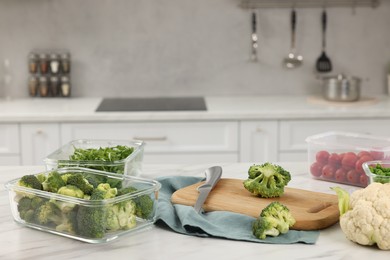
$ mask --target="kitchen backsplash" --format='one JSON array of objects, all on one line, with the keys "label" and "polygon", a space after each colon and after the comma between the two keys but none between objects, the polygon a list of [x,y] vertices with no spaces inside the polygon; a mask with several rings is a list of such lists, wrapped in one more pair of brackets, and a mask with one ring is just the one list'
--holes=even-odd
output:
[{"label": "kitchen backsplash", "polygon": [[[290,49],[290,9],[257,9],[258,63],[250,62],[251,48],[251,11],[240,8],[238,0],[169,0],[165,1],[143,0],[6,0],[0,2],[0,59],[10,61],[13,78],[9,97],[29,97],[28,82],[29,73],[26,58],[32,49],[68,49],[72,55],[72,97],[174,96],[225,95],[292,95],[319,93],[321,81],[316,79],[315,62],[321,52],[321,39],[320,8],[297,9],[296,45],[298,52],[304,56],[303,66],[293,70],[284,69],[282,63]],[[362,95],[377,95],[386,93],[386,75],[390,59],[390,34],[387,29],[390,22],[390,1],[383,0],[378,8],[327,8],[328,19],[327,38],[327,55],[332,59],[333,72],[362,77]]]}]

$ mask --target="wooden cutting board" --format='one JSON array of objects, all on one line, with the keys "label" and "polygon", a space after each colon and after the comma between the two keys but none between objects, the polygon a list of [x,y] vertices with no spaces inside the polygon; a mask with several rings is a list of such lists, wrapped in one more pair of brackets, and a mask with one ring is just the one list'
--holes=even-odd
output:
[{"label": "wooden cutting board", "polygon": [[[326,228],[338,222],[339,218],[338,199],[336,195],[315,192],[299,189],[285,187],[285,192],[280,198],[261,198],[252,194],[243,187],[243,180],[237,179],[221,179],[210,193],[203,207],[204,211],[229,211],[243,214],[255,217],[258,217],[264,207],[273,201],[278,201],[288,207],[296,220],[296,222],[292,229],[299,230],[317,230]],[[204,182],[200,182],[183,188],[173,193],[171,199],[172,203],[193,206],[198,196],[197,187]]]}]

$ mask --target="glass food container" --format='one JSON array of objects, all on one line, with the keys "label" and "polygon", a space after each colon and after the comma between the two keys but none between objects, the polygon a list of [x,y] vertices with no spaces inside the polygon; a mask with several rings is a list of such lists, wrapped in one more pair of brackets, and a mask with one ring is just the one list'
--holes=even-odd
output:
[{"label": "glass food container", "polygon": [[[93,178],[104,183],[115,183],[120,184],[120,188],[110,188],[109,191],[115,191],[117,195],[112,195],[110,199],[92,200],[85,195],[81,198],[64,195],[58,192],[52,192],[20,186],[19,182],[21,178],[14,179],[4,184],[8,191],[10,204],[13,217],[18,224],[35,229],[90,243],[102,243],[114,240],[126,234],[131,234],[144,229],[155,222],[158,199],[158,194],[161,184],[157,181],[108,173],[84,168],[71,167],[54,170],[60,176],[68,176],[72,174],[80,174],[88,179]],[[47,171],[35,175],[41,179],[51,176],[53,171]],[[95,196],[93,191],[90,197]]]},{"label": "glass food container", "polygon": [[[44,160],[47,170],[50,170],[65,167],[82,167],[115,173],[133,176],[138,176],[141,174],[144,149],[145,142],[141,141],[111,140],[97,140],[81,139],[72,141],[66,144],[46,157]],[[103,157],[92,160],[85,160],[71,159],[71,157],[76,151],[80,152],[91,151],[91,149],[101,149],[118,146],[118,145],[133,149],[133,151],[125,158],[109,161]]]}]

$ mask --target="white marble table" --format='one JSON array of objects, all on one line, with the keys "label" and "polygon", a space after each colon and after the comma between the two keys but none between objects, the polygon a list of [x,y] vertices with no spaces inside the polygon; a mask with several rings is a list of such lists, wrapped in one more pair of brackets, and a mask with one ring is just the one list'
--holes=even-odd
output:
[{"label": "white marble table", "polygon": [[[2,166],[0,172],[0,259],[4,260],[27,259],[51,259],[55,260],[66,259],[165,259],[268,259],[368,259],[390,259],[390,252],[378,250],[377,248],[361,246],[347,240],[337,224],[320,232],[320,237],[315,245],[298,244],[286,245],[275,245],[236,241],[212,238],[202,238],[183,235],[153,226],[149,229],[136,234],[122,237],[112,242],[98,245],[85,243],[67,238],[46,233],[20,226],[13,221],[9,207],[8,195],[4,187],[4,183],[11,179],[27,174],[35,173],[44,170],[44,166]],[[289,187],[293,187],[321,192],[332,193],[329,187],[335,184],[313,179],[307,174],[307,163],[279,163],[293,174]],[[174,175],[203,176],[204,169],[213,165],[144,165],[144,173],[142,177],[154,178],[159,176]],[[220,163],[224,170],[223,177],[238,178],[243,179],[250,164],[234,164]],[[340,185],[350,191],[357,189],[353,187]]]}]

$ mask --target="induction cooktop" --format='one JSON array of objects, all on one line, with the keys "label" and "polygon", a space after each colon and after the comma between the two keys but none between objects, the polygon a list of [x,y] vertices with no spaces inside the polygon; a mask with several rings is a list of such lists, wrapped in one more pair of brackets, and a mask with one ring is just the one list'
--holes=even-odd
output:
[{"label": "induction cooktop", "polygon": [[120,112],[143,111],[206,111],[207,109],[204,97],[155,97],[151,98],[104,98],[101,102],[95,112]]}]

